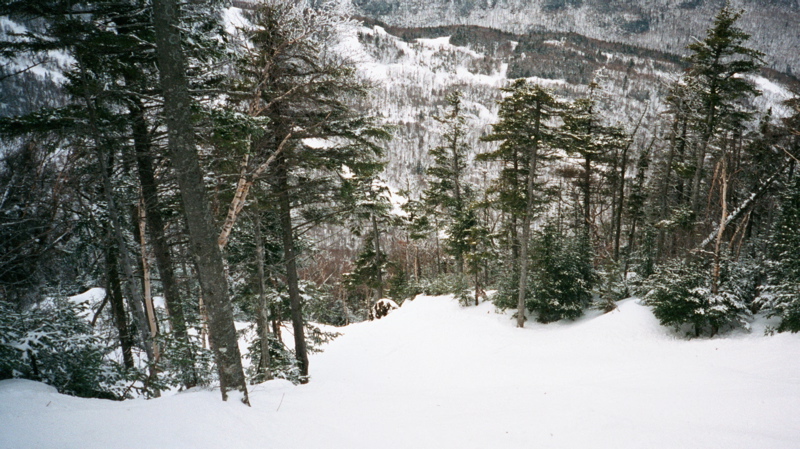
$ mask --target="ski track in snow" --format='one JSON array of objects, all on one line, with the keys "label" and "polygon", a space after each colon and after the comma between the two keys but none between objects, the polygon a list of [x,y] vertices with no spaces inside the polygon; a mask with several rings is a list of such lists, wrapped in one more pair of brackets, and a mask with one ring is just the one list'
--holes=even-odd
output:
[{"label": "ski track in snow", "polygon": [[320,354],[311,355],[311,382],[303,387],[277,380],[250,387],[251,409],[235,401],[221,402],[218,391],[196,390],[154,400],[111,401],[68,397],[43,384],[19,380],[0,381],[0,448],[306,448],[605,448],[798,448],[800,430],[795,416],[800,398],[800,338],[796,335],[762,336],[763,332],[741,333],[713,339],[684,340],[659,325],[650,310],[633,299],[621,302],[617,310],[604,316],[595,311],[574,323],[543,325],[529,321],[524,329],[515,329],[508,313],[496,313],[491,303],[463,309],[451,297],[418,297],[379,321],[351,325]]}]

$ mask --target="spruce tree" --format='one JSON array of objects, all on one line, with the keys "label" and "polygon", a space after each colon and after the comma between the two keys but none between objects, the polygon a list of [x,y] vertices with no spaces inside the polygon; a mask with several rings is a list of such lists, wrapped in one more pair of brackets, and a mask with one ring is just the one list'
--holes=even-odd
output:
[{"label": "spruce tree", "polygon": [[609,155],[614,149],[624,146],[626,137],[622,129],[618,127],[603,125],[597,109],[597,102],[593,95],[598,86],[593,83],[589,86],[591,96],[574,100],[562,114],[563,124],[559,131],[561,148],[573,157],[577,157],[579,166],[576,182],[581,194],[581,226],[583,230],[583,234],[587,241],[592,241],[593,232],[595,227],[595,217],[594,212],[595,202],[594,198],[598,193],[598,175],[604,171],[608,164]]},{"label": "spruce tree", "polygon": [[303,307],[299,282],[297,232],[334,218],[342,203],[342,181],[350,174],[361,177],[378,172],[382,166],[378,160],[382,151],[375,141],[389,137],[386,132],[353,108],[354,101],[366,93],[366,85],[355,76],[352,63],[334,50],[335,32],[350,21],[335,2],[326,2],[311,10],[304,2],[292,4],[275,0],[264,2],[248,15],[252,26],[242,30],[247,43],[241,47],[236,67],[240,74],[230,95],[235,109],[257,119],[264,132],[251,136],[250,155],[263,167],[278,210],[283,253],[284,272],[290,300],[296,357],[302,382],[308,382],[308,353],[304,326]]},{"label": "spruce tree", "polygon": [[472,188],[465,182],[469,148],[466,141],[467,129],[467,120],[463,111],[461,91],[451,91],[446,98],[448,110],[444,115],[435,118],[443,127],[442,144],[430,150],[429,154],[433,159],[433,165],[426,171],[430,178],[428,187],[424,193],[424,201],[429,208],[442,216],[448,232],[446,243],[448,251],[455,257],[455,270],[460,275],[464,270],[464,253],[469,250],[468,235],[470,218],[467,207],[473,194]]},{"label": "spruce tree", "polygon": [[517,327],[524,327],[525,299],[527,295],[528,269],[528,250],[531,226],[534,216],[547,200],[547,196],[544,192],[544,183],[536,179],[545,162],[553,159],[553,145],[556,139],[555,129],[552,123],[553,118],[557,115],[560,105],[550,94],[539,86],[530,84],[523,80],[518,80],[502,91],[511,94],[500,102],[499,122],[493,126],[493,132],[482,139],[488,141],[502,141],[501,145],[495,151],[481,155],[482,160],[500,160],[506,162],[501,170],[496,189],[501,193],[501,201],[510,214],[521,219],[521,229],[519,245],[519,258],[515,261],[518,271],[517,312]]},{"label": "spruce tree", "polygon": [[690,66],[682,82],[687,85],[689,94],[695,97],[697,109],[693,111],[691,122],[697,134],[691,191],[691,206],[694,213],[699,216],[703,199],[702,184],[705,174],[706,158],[713,140],[720,135],[720,131],[738,128],[753,115],[745,108],[744,101],[760,93],[745,75],[757,72],[761,63],[762,53],[745,46],[750,36],[734,25],[744,11],[734,11],[727,2],[716,16],[704,39],[693,43],[686,47],[693,53],[685,59]]},{"label": "spruce tree", "polygon": [[536,314],[537,322],[548,323],[564,319],[575,319],[581,316],[585,308],[590,304],[592,296],[591,289],[594,282],[594,274],[587,241],[581,229],[576,230],[575,235],[561,234],[553,223],[548,222],[535,237],[532,247],[532,283],[531,294],[526,300],[526,307]]},{"label": "spruce tree", "polygon": [[800,236],[796,229],[800,221],[800,177],[795,176],[793,184],[786,194],[781,207],[781,215],[772,238],[770,248],[769,273],[769,281],[765,291],[771,314],[782,318],[777,330],[796,332],[800,331],[800,250]]},{"label": "spruce tree", "polygon": [[355,267],[346,283],[353,287],[361,285],[367,287],[370,291],[366,298],[368,309],[372,306],[373,301],[377,301],[384,298],[387,275],[386,271],[387,257],[382,238],[388,228],[393,225],[396,220],[391,211],[392,207],[390,200],[391,192],[386,182],[370,173],[364,178],[353,176],[343,181],[342,189],[346,200],[350,205],[351,232],[357,236],[363,236],[364,246],[355,263]]}]

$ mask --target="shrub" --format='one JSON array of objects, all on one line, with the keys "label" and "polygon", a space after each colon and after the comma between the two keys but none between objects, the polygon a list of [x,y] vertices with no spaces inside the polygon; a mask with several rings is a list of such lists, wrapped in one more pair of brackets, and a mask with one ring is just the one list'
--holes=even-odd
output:
[{"label": "shrub", "polygon": [[694,336],[706,335],[713,336],[722,330],[748,326],[749,311],[747,305],[730,280],[722,279],[717,293],[712,292],[709,272],[701,263],[687,263],[683,261],[672,261],[658,269],[649,281],[649,291],[644,298],[645,304],[651,306],[655,315],[663,326],[671,326],[680,331],[685,325],[691,326]]},{"label": "shrub", "polygon": [[88,321],[84,318],[85,306],[74,304],[66,300],[57,299],[46,301],[34,307],[20,311],[13,308],[10,304],[0,301],[0,379],[23,378],[44,382],[57,388],[59,392],[84,397],[113,398],[118,399],[124,394],[123,371],[118,364],[109,360],[106,356],[111,350],[94,331]]},{"label": "shrub", "polygon": [[591,250],[584,238],[568,238],[557,234],[554,227],[547,225],[535,240],[532,249],[533,262],[531,272],[530,287],[532,291],[532,298],[527,304],[528,309],[537,314],[537,321],[547,323],[565,319],[573,320],[581,316],[584,310],[591,302],[591,291],[595,276],[591,262]]}]

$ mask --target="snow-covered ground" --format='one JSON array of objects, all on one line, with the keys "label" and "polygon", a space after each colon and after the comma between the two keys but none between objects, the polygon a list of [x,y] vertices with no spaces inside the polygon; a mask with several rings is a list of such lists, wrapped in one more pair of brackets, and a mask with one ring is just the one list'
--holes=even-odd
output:
[{"label": "snow-covered ground", "polygon": [[800,335],[782,334],[765,338],[762,330],[715,339],[683,340],[658,325],[650,311],[633,300],[622,301],[618,310],[606,315],[594,314],[576,322],[542,325],[528,322],[526,329],[515,329],[507,314],[498,314],[490,304],[462,309],[451,297],[419,297],[381,320],[349,326],[324,352],[311,357],[312,382],[302,387],[278,380],[251,387],[251,409],[235,401],[221,402],[217,391],[191,391],[159,399],[118,402],[74,398],[57,394],[52,388],[34,382],[14,380],[0,382],[0,448],[243,448],[247,447],[320,449],[395,448],[797,448],[800,443]]}]

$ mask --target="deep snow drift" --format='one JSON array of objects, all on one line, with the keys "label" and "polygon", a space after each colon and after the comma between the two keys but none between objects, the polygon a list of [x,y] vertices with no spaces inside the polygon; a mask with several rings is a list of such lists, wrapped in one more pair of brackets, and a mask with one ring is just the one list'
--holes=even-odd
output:
[{"label": "deep snow drift", "polygon": [[649,310],[633,300],[623,301],[617,311],[567,324],[541,325],[529,322],[526,329],[516,329],[507,314],[498,314],[490,304],[462,309],[451,297],[418,297],[379,321],[351,325],[322,353],[311,357],[312,382],[302,387],[278,380],[251,387],[252,409],[234,401],[221,403],[218,391],[191,391],[160,399],[117,402],[64,397],[45,385],[17,380],[0,382],[0,448],[300,448],[304,449],[425,448],[798,448],[800,433],[796,413],[800,407],[800,336],[792,335],[763,336],[763,330],[721,338],[685,341],[659,326]]}]

